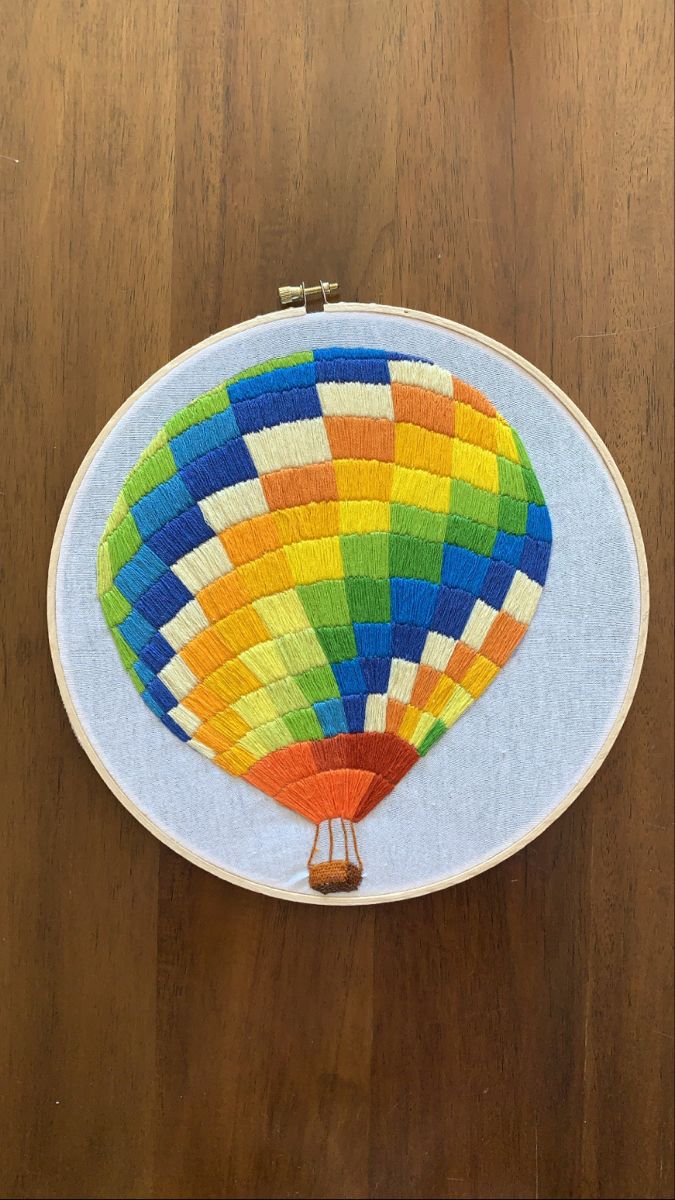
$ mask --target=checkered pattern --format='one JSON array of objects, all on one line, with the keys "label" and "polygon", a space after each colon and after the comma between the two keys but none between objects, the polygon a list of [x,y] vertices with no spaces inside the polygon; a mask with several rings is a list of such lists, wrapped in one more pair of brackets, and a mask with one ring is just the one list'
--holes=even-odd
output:
[{"label": "checkered pattern", "polygon": [[484,691],[517,646],[533,617],[545,582],[551,546],[551,526],[545,502],[522,441],[484,396],[433,364],[378,350],[329,349],[304,352],[250,369],[196,400],[167,421],[127,478],[98,547],[98,582],[101,604],[124,665],[145,702],[170,731],[231,773],[244,777],[315,821],[334,816],[360,819]]}]

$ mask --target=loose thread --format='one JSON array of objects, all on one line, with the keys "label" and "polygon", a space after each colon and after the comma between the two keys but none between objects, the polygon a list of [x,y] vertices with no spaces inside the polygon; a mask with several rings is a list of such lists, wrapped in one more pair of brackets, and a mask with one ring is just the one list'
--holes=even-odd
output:
[{"label": "loose thread", "polygon": [[308,868],[310,868],[312,864],[317,847],[318,840],[319,836],[320,826],[318,823],[316,826],[315,833],[311,849],[307,863]]},{"label": "loose thread", "polygon": [[363,864],[360,856],[356,834],[356,831],[354,822],[350,822],[354,851],[360,871],[363,871]]}]

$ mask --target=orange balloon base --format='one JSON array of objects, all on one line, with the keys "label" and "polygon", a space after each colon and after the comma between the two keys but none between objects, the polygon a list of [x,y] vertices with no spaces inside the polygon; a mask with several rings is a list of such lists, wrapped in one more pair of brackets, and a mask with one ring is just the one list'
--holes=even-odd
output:
[{"label": "orange balloon base", "polygon": [[317,741],[299,742],[271,753],[254,764],[243,777],[259,789],[274,797],[277,801],[317,824],[326,819],[338,817],[359,821],[382,800],[419,759],[418,751],[403,739],[392,733],[365,732],[340,735]]}]

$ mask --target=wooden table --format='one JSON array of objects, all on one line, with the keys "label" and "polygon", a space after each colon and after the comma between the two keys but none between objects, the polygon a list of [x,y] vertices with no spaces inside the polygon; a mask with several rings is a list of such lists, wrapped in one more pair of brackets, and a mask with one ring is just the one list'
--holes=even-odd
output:
[{"label": "wooden table", "polygon": [[[2,896],[3,1064],[0,1192],[10,1197],[670,1197],[673,1191],[670,1127],[671,650],[672,250],[672,9],[667,0],[350,0],[44,0],[37,4],[2,0],[0,143],[3,570],[1,587],[5,711]],[[276,284],[338,277],[344,298],[405,304],[453,317],[509,344],[553,377],[590,417],[619,463],[643,523],[653,590],[652,626],[642,684],[620,740],[586,794],[542,838],[500,867],[451,891],[379,909],[325,911],[271,900],[224,884],[163,849],[113,800],[70,733],[51,671],[45,626],[45,575],[54,525],[71,477],[96,433],[128,394],[163,362],[212,331],[275,306]]]}]

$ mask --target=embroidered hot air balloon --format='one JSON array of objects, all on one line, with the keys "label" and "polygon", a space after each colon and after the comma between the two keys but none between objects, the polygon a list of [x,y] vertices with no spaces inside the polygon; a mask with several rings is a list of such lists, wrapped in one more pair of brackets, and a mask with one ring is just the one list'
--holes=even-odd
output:
[{"label": "embroidered hot air balloon", "polygon": [[520,642],[535,612],[545,582],[551,546],[551,526],[544,498],[519,436],[481,393],[429,362],[381,350],[336,348],[303,352],[254,367],[191,402],[162,427],[127,478],[102,535],[97,559],[100,601],[123,663],[143,700],[172,734],[228,772],[246,780],[317,826],[308,866],[310,885],[321,892],[354,890],[363,877],[355,827],[486,689]]}]

